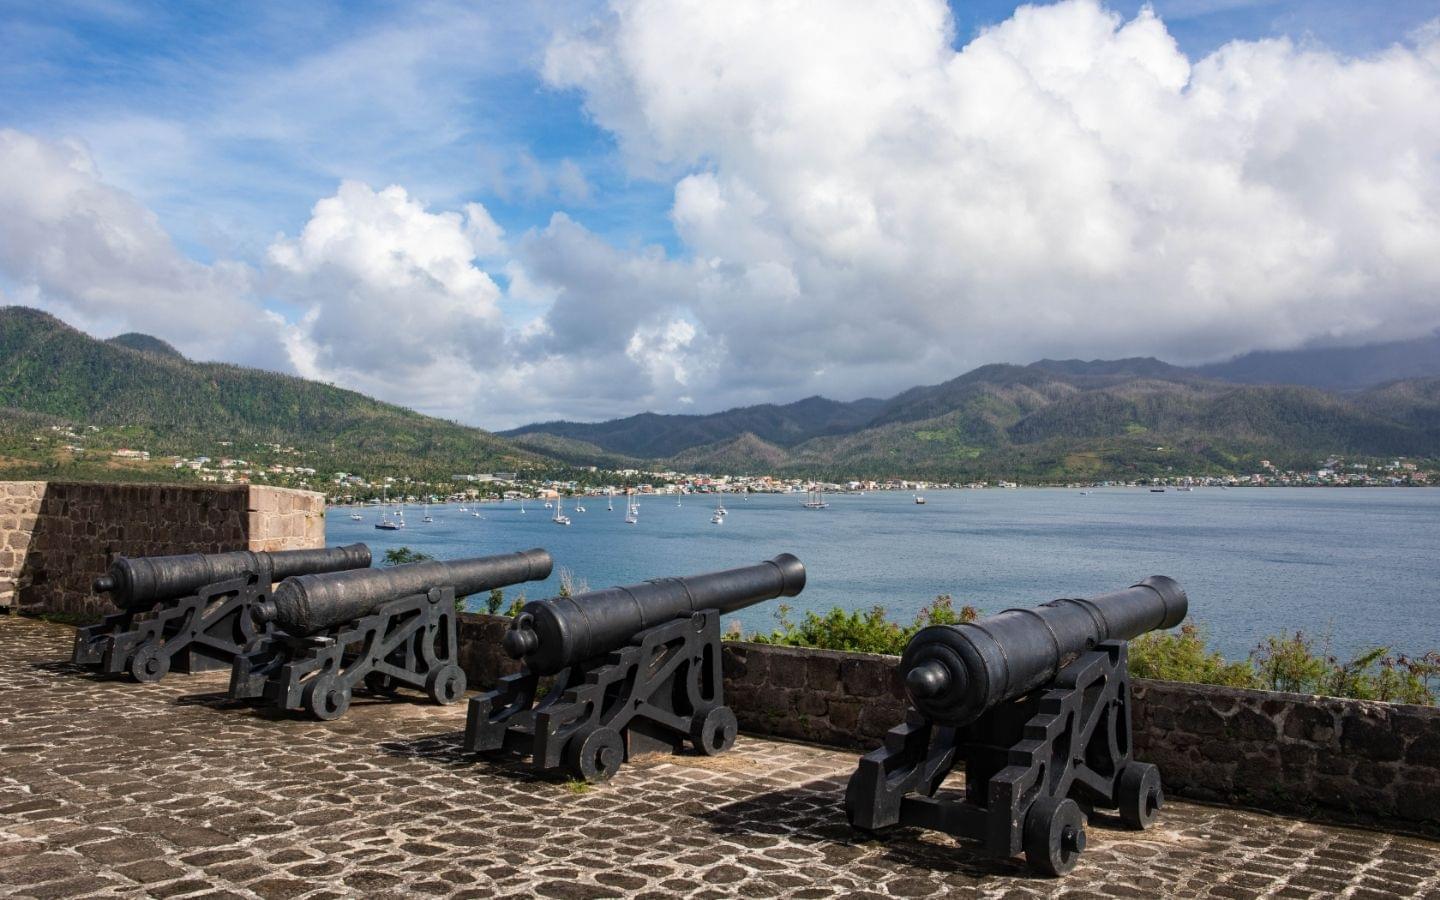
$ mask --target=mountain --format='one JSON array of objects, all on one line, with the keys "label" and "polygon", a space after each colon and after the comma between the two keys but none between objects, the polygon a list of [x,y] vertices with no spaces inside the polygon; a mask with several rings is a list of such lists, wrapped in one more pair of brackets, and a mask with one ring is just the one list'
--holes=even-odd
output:
[{"label": "mountain", "polygon": [[323,454],[327,462],[345,471],[424,473],[438,475],[504,469],[544,462],[544,457],[484,431],[436,419],[346,390],[277,373],[223,364],[190,362],[163,342],[144,335],[124,335],[106,342],[89,337],[46,313],[23,307],[4,307],[0,309],[0,411],[0,419],[37,416],[78,425],[122,426],[134,431],[136,445],[167,453],[212,452],[218,441],[274,443]]},{"label": "mountain", "polygon": [[[1069,479],[1080,477],[1133,477],[1179,472],[1254,471],[1262,457],[1290,465],[1311,465],[1324,454],[1440,457],[1440,378],[1398,381],[1358,394],[1343,394],[1305,386],[1234,384],[1148,358],[1108,361],[1044,360],[1028,366],[986,365],[942,384],[912,388],[887,400],[847,404],[813,398],[801,403],[827,412],[826,427],[772,429],[768,435],[743,426],[752,421],[773,422],[779,406],[740,408],[709,416],[640,416],[596,425],[559,424],[570,439],[613,452],[615,440],[637,450],[659,448],[663,464],[690,471],[743,472],[774,471],[835,477],[906,476],[939,480],[985,478]],[[535,425],[522,430],[531,441],[556,425]]]},{"label": "mountain", "polygon": [[588,443],[606,452],[634,458],[658,459],[673,456],[690,448],[727,440],[749,433],[766,442],[789,445],[822,435],[846,433],[867,423],[881,406],[881,401],[866,399],[843,403],[815,396],[782,406],[770,404],[733,409],[709,415],[665,415],[647,413],[596,424],[561,421],[535,424],[500,433],[503,437],[514,438],[541,433]]},{"label": "mountain", "polygon": [[1248,353],[1226,362],[1197,367],[1193,370],[1197,375],[1244,383],[1296,384],[1333,390],[1349,391],[1360,390],[1396,380],[1440,376],[1440,331],[1430,336],[1409,340],[1342,348],[1312,348],[1287,351],[1263,351]]},{"label": "mountain", "polygon": [[183,355],[173,346],[161,339],[143,333],[129,332],[108,339],[106,343],[138,351],[151,353],[174,359],[184,359]]}]

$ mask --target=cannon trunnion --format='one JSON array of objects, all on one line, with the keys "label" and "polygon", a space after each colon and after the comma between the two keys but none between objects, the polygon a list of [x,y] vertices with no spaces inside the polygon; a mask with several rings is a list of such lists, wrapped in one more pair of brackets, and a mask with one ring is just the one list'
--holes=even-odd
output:
[{"label": "cannon trunnion", "polygon": [[[737,718],[724,704],[720,652],[720,616],[776,597],[797,595],[805,585],[805,568],[794,555],[783,554],[757,565],[684,578],[670,578],[529,603],[518,614],[503,642],[507,654],[524,662],[522,672],[502,678],[497,689],[470,700],[463,748],[472,752],[508,751],[531,757],[537,770],[563,769],[590,783],[610,779],[626,759],[649,752],[677,752],[688,742],[706,756],[729,750],[737,735]],[[541,677],[552,678],[542,695]]]},{"label": "cannon trunnion", "polygon": [[236,656],[257,650],[268,640],[273,629],[253,621],[250,610],[269,599],[274,583],[292,575],[341,571],[370,566],[372,553],[364,543],[328,548],[264,552],[241,551],[116,559],[107,574],[95,580],[95,591],[106,594],[121,611],[77,632],[71,661],[78,665],[98,667],[105,674],[118,675],[127,671],[140,682],[156,682],[172,669],[189,673],[229,667]]},{"label": "cannon trunnion", "polygon": [[[899,668],[909,701],[905,722],[888,732],[883,746],[862,758],[846,789],[846,808],[851,825],[868,832],[898,825],[922,827],[980,841],[995,856],[1010,857],[1023,851],[1032,867],[1055,876],[1072,870],[1084,848],[1087,815],[1095,806],[1117,810],[1122,823],[1135,828],[1148,828],[1164,800],[1158,768],[1134,759],[1126,641],[1149,631],[1177,626],[1187,614],[1188,599],[1178,584],[1166,576],[1152,576],[1129,589],[1086,599],[1062,599],[1031,609],[1011,610],[971,623],[923,628],[908,644]],[[962,796],[941,785],[957,765],[966,773]]]},{"label": "cannon trunnion", "polygon": [[276,628],[274,639],[255,652],[234,659],[229,695],[233,699],[256,699],[278,709],[307,711],[315,717],[327,721],[344,715],[358,686],[376,695],[391,696],[400,686],[420,689],[440,705],[456,702],[465,693],[466,677],[458,662],[456,598],[549,576],[553,565],[550,554],[541,548],[507,554],[462,560],[421,562],[392,567],[286,579],[266,601],[255,605],[251,614],[258,626]]}]

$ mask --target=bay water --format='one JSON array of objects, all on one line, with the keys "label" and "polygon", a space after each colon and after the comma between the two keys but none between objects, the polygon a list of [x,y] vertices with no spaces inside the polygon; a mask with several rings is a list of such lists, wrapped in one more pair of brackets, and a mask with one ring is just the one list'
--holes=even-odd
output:
[{"label": "bay water", "polygon": [[[924,506],[904,492],[828,495],[829,509],[803,509],[803,495],[725,495],[729,514],[722,525],[711,525],[715,496],[642,496],[638,525],[625,524],[623,497],[608,511],[603,496],[565,504],[573,525],[557,526],[540,502],[475,504],[462,512],[456,504],[428,508],[406,506],[404,530],[375,530],[379,509],[330,508],[326,517],[329,543],[367,542],[379,563],[385,550],[403,546],[446,560],[543,546],[556,558],[556,572],[548,581],[505,589],[507,603],[522,591],[530,599],[554,595],[564,569],[579,587],[598,588],[751,564],[781,552],[795,553],[808,567],[807,588],[788,602],[794,613],[884,606],[895,620],[909,621],[939,593],[989,613],[1064,596],[1084,596],[1127,586],[1152,573],[1174,576],[1189,593],[1191,618],[1200,623],[1211,645],[1231,658],[1243,658],[1266,637],[1304,630],[1344,657],[1374,645],[1413,655],[1440,647],[1440,488],[1211,488],[1153,493],[1144,488],[1048,489],[928,491]],[[747,633],[774,629],[777,600],[734,614]]]}]

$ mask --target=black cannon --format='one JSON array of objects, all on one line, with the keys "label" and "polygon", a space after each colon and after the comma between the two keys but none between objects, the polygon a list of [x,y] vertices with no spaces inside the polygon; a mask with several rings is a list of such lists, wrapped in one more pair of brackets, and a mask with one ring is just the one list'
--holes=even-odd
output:
[{"label": "black cannon", "polygon": [[229,667],[236,656],[257,650],[267,638],[270,629],[253,624],[250,608],[269,597],[274,583],[290,576],[368,567],[372,561],[369,547],[359,543],[342,547],[268,552],[240,551],[115,559],[108,573],[95,581],[94,590],[106,594],[121,611],[77,631],[72,660],[76,665],[97,666],[102,673],[114,675],[128,671],[140,682],[156,682],[172,669],[188,673]]},{"label": "black cannon", "polygon": [[[734,745],[737,719],[723,701],[719,616],[780,596],[795,596],[803,589],[807,574],[795,556],[785,553],[757,565],[685,578],[669,578],[528,603],[516,617],[502,644],[508,655],[525,662],[522,672],[502,678],[498,689],[471,699],[463,747],[472,752],[507,750],[532,757],[534,767],[545,771],[562,767],[591,783],[613,777],[623,761],[646,752],[677,752],[688,739],[703,755],[719,754]],[[553,679],[537,703],[543,676]]]},{"label": "black cannon", "polygon": [[254,627],[274,627],[274,638],[255,652],[234,658],[229,694],[232,699],[255,699],[284,710],[306,710],[323,721],[338,718],[348,709],[354,688],[359,684],[374,694],[390,696],[401,686],[418,688],[440,705],[456,702],[465,692],[466,676],[458,664],[456,598],[549,576],[553,565],[549,553],[539,548],[508,554],[460,560],[422,562],[383,568],[294,577],[284,580],[269,598],[253,606]]},{"label": "black cannon", "polygon": [[[869,832],[896,825],[918,826],[981,841],[988,852],[1006,858],[1022,852],[1033,867],[1052,876],[1071,871],[1085,845],[1086,816],[1095,807],[1115,809],[1128,827],[1147,828],[1164,800],[1159,770],[1133,758],[1127,640],[1150,631],[1174,627],[1185,618],[1189,601],[1180,586],[1167,576],[1151,576],[1131,588],[1086,599],[1059,599],[1032,609],[1012,609],[970,624],[929,626],[912,637],[899,664],[909,702],[906,722],[887,733],[884,746],[863,757],[847,788],[846,806],[851,825]],[[953,768],[964,762],[964,798],[940,788]]]}]

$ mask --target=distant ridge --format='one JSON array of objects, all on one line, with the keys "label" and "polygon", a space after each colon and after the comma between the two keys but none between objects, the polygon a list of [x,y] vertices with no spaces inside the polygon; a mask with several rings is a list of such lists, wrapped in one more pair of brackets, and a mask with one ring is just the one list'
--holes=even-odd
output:
[{"label": "distant ridge", "polygon": [[1440,378],[1401,380],[1360,392],[1338,393],[1304,385],[1238,384],[1151,358],[1114,360],[1043,360],[1027,366],[1000,364],[983,366],[940,384],[912,388],[886,400],[840,402],[814,397],[788,405],[737,408],[706,416],[640,415],[603,423],[542,423],[506,433],[539,448],[542,434],[565,438],[569,460],[583,462],[587,445],[598,454],[619,454],[692,471],[814,473],[837,477],[904,476],[937,479],[1020,478],[1056,480],[1135,476],[1181,472],[1254,471],[1262,460],[1311,464],[1329,454],[1440,457]]},{"label": "distant ridge", "polygon": [[231,365],[190,362],[162,341],[143,335],[125,335],[106,341],[94,339],[39,309],[0,306],[0,410],[11,420],[23,415],[80,424],[132,427],[153,453],[212,450],[218,440],[272,442],[323,453],[327,461],[348,472],[423,472],[439,476],[513,468],[546,461],[546,457],[480,430],[436,419],[350,391],[288,375]]},{"label": "distant ridge", "polygon": [[1194,371],[1203,376],[1245,383],[1273,383],[1296,384],[1333,390],[1356,391],[1394,380],[1440,376],[1440,331],[1430,336],[1409,340],[1342,348],[1305,348],[1287,351],[1260,351],[1244,354],[1226,362],[1197,367]]},{"label": "distant ridge", "polygon": [[108,339],[105,343],[134,350],[182,360],[186,359],[178,350],[168,343],[158,338],[143,333],[129,332]]}]

